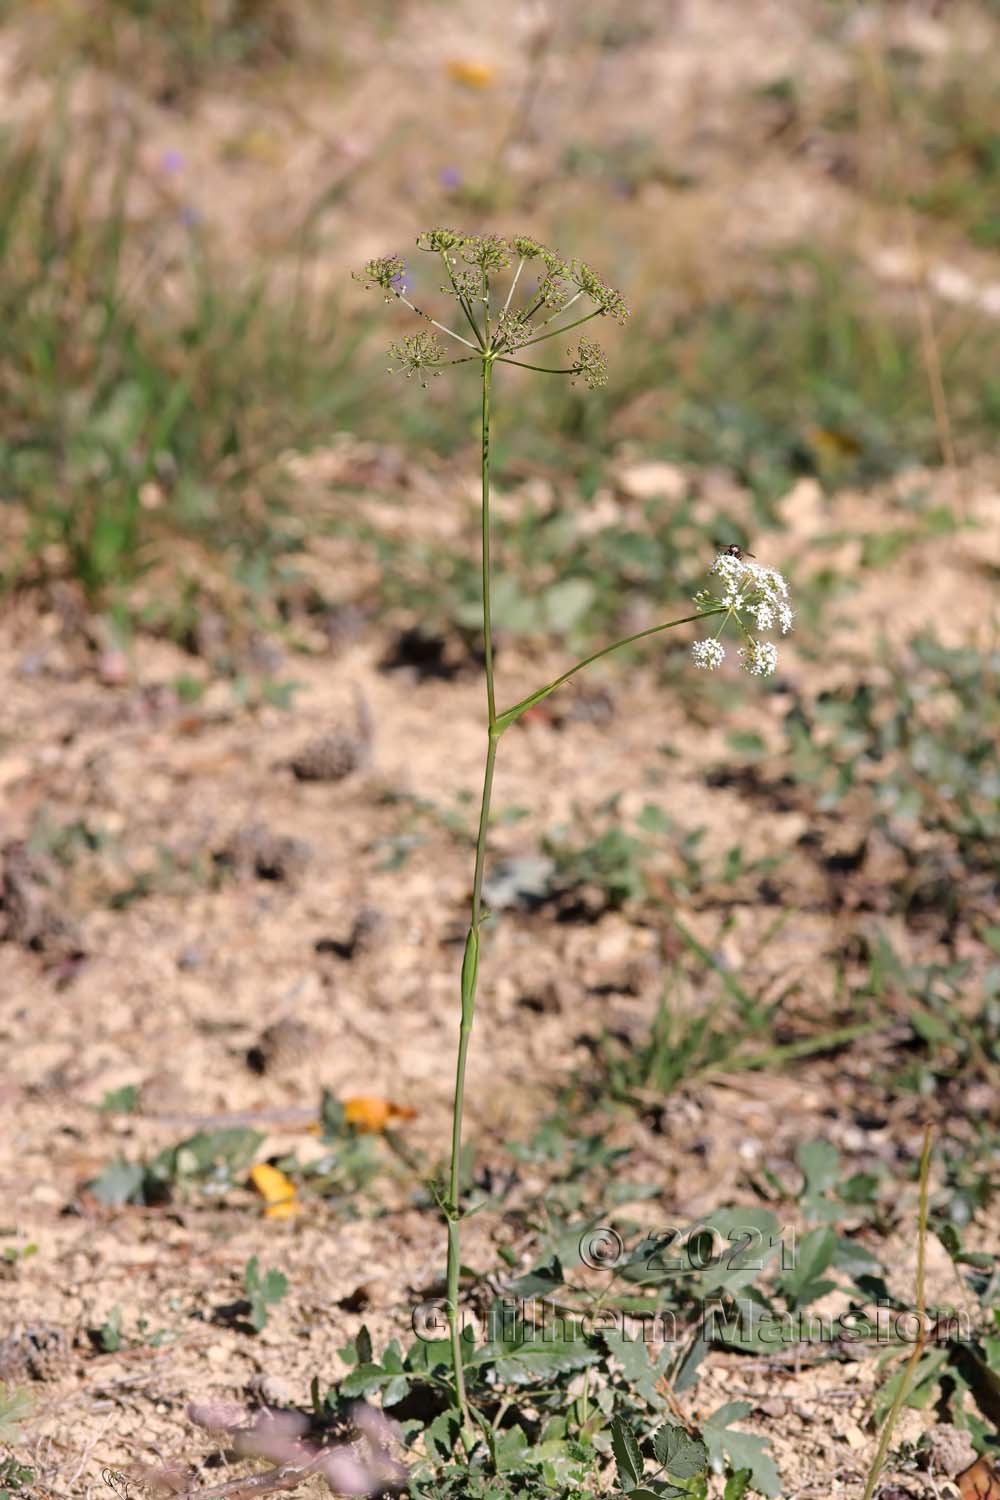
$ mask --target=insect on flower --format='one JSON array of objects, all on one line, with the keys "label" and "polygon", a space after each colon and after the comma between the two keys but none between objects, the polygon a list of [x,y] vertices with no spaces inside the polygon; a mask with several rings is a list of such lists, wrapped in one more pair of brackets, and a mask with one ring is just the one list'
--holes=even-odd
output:
[{"label": "insect on flower", "polygon": [[778,654],[774,643],[759,639],[760,632],[778,630],[784,636],[792,627],[794,613],[789,602],[787,582],[778,571],[751,560],[754,556],[733,543],[718,546],[718,553],[709,573],[718,581],[714,588],[702,590],[694,597],[698,608],[706,613],[724,615],[722,626],[712,639],[696,641],[691,649],[695,665],[704,670],[716,670],[722,663],[726,654],[719,638],[727,623],[732,623],[742,640],[738,658],[745,671],[756,676],[771,676],[777,668]]}]

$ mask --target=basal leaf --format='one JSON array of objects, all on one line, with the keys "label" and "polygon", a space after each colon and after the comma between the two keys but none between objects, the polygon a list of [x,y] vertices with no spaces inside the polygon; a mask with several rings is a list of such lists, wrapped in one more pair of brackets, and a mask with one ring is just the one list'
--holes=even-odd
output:
[{"label": "basal leaf", "polygon": [[805,1305],[831,1288],[832,1283],[820,1280],[821,1274],[832,1264],[837,1250],[838,1238],[830,1227],[820,1227],[808,1232],[797,1241],[794,1267],[780,1278],[780,1285],[792,1309]]},{"label": "basal leaf", "polygon": [[624,1490],[633,1490],[641,1482],[644,1472],[644,1465],[637,1441],[628,1423],[620,1417],[616,1417],[611,1424],[612,1447],[617,1467],[619,1480]]},{"label": "basal leaf", "polygon": [[737,1401],[724,1404],[702,1425],[702,1435],[714,1467],[722,1472],[727,1457],[733,1469],[746,1469],[750,1471],[752,1487],[768,1498],[781,1493],[781,1480],[767,1447],[767,1441],[754,1435],[735,1430],[728,1424],[746,1417],[752,1409],[748,1401]]},{"label": "basal leaf", "polygon": [[681,1425],[668,1423],[660,1427],[653,1438],[654,1452],[658,1462],[669,1474],[678,1479],[689,1479],[705,1472],[708,1462],[708,1452],[704,1442],[692,1437]]}]

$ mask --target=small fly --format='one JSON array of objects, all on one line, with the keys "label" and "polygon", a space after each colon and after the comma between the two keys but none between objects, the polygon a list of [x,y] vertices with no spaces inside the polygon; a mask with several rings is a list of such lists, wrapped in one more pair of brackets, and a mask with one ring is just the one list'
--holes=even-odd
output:
[{"label": "small fly", "polygon": [[741,560],[747,557],[755,559],[756,555],[741,548],[738,544],[730,543],[719,547],[720,554]]}]

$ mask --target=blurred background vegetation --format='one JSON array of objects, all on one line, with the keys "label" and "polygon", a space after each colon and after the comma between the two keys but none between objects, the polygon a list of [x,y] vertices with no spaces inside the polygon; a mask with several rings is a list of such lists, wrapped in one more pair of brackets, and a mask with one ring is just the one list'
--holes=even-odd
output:
[{"label": "blurred background vegetation", "polygon": [[[95,6],[7,2],[0,37],[7,100],[0,137],[2,583],[6,590],[68,578],[126,631],[143,622],[183,636],[194,583],[278,624],[280,593],[315,525],[343,532],[351,517],[302,513],[287,456],[324,448],[343,430],[406,453],[406,462],[464,461],[474,435],[474,381],[437,380],[425,396],[386,376],[382,311],[347,276],[369,254],[408,250],[419,228],[439,222],[535,233],[591,260],[631,298],[634,321],[615,344],[613,380],[597,397],[561,382],[506,385],[497,436],[501,477],[542,481],[588,504],[622,453],[696,466],[712,494],[734,485],[753,501],[727,535],[775,523],[774,503],[805,475],[826,486],[865,485],[915,465],[969,464],[993,445],[1000,417],[997,251],[1000,246],[1000,86],[983,61],[1000,39],[997,7],[984,3],[858,5],[819,0],[795,8],[601,0],[516,6],[488,18],[454,0],[326,6],[314,0],[106,0]],[[558,503],[527,508],[503,533],[515,569],[550,565],[594,580],[590,617],[602,627],[625,589],[661,596],[664,573],[705,538],[685,508],[651,499],[642,538],[625,528],[567,546]],[[459,555],[439,561],[455,621],[468,617],[474,582]],[[385,578],[376,603],[420,602],[381,538]],[[536,630],[546,620],[510,609],[507,628]]]}]

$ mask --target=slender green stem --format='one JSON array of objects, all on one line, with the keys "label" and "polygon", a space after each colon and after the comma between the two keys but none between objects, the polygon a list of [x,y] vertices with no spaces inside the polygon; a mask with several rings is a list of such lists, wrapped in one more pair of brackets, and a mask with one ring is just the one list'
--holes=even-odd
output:
[{"label": "slender green stem", "polygon": [[477,348],[469,340],[435,319],[418,307],[404,295],[399,292],[395,292],[396,298],[421,317],[446,334],[471,349]]},{"label": "slender green stem", "polygon": [[541,327],[545,327],[567,311],[583,294],[582,290],[575,293],[572,297],[539,325]]},{"label": "slender green stem", "polygon": [[496,725],[492,640],[490,518],[490,454],[492,357],[482,358],[482,570],[483,622],[488,721],[488,738],[474,868],[470,926],[466,942],[461,979],[461,1015],[453,1105],[450,1170],[446,1214],[448,1223],[447,1306],[456,1402],[466,1430],[469,1424],[469,1411],[464,1379],[462,1334],[460,1312],[461,1239],[460,1176],[466,1066],[474,1019],[478,972],[479,936],[482,919],[482,890],[495,764],[499,740]]},{"label": "slender green stem", "polygon": [[484,359],[482,369],[482,398],[481,421],[482,453],[482,581],[484,650],[489,728],[492,732],[496,718],[493,667],[491,598],[490,450],[492,359]]},{"label": "slender green stem", "polygon": [[597,309],[569,323],[553,329],[549,332],[540,335],[528,341],[520,347],[526,348],[532,345],[558,336],[596,317],[601,315],[601,310]]},{"label": "slender green stem", "polygon": [[[579,373],[578,367],[540,367],[535,365],[501,356],[497,356],[499,362],[543,373],[564,374],[570,375]],[[451,361],[457,363],[463,361]]]},{"label": "slender green stem", "polygon": [[482,333],[475,319],[467,300],[460,291],[456,282],[452,266],[447,252],[442,251],[441,255],[455,295],[469,323],[476,340],[476,344],[480,350],[485,347]]},{"label": "slender green stem", "polygon": [[586,667],[600,659],[624,647],[664,631],[723,612],[720,608],[705,611],[647,628],[605,646],[579,662],[544,687],[527,696],[511,707],[497,715],[495,720],[496,730],[501,734],[528,709],[542,700]]},{"label": "slender green stem", "polygon": [[524,257],[521,257],[509,288],[503,309],[505,313],[509,310],[515,289],[522,273],[525,263]]},{"label": "slender green stem", "polygon": [[[566,312],[583,294],[582,290],[577,292],[562,306],[558,308],[538,326],[544,327]],[[524,314],[526,319],[530,319],[544,304],[544,298],[538,298]]]}]

